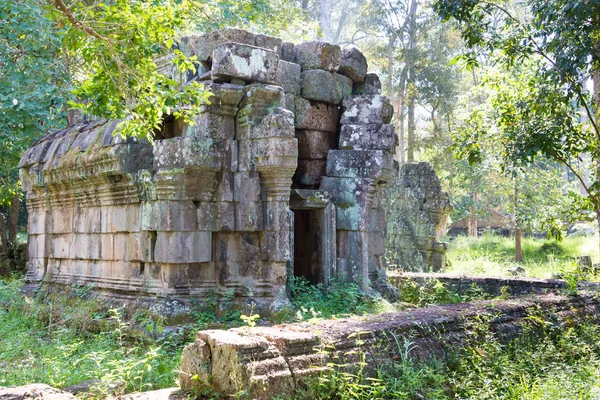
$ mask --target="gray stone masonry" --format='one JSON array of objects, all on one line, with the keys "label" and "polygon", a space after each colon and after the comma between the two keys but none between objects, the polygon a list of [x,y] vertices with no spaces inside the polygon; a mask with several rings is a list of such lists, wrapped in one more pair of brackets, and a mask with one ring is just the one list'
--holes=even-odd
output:
[{"label": "gray stone masonry", "polygon": [[[234,28],[181,38],[179,49],[199,60],[197,75],[180,77],[183,84],[199,78],[213,95],[191,125],[168,116],[152,142],[119,136],[119,121],[94,121],[71,126],[43,137],[24,153],[19,166],[29,213],[29,252],[27,288],[33,290],[42,285],[92,285],[97,292],[116,301],[181,304],[168,310],[183,310],[190,298],[204,299],[208,293],[234,294],[235,305],[243,307],[259,306],[258,310],[276,309],[287,303],[287,282],[292,274],[327,285],[331,279],[351,280],[376,289],[385,284],[384,258],[386,238],[385,189],[396,180],[397,167],[394,162],[395,134],[390,121],[394,112],[388,99],[380,94],[378,76],[367,73],[366,58],[356,49],[344,49],[321,41],[296,44]],[[169,56],[156,62],[168,73]],[[426,204],[415,211],[433,213]]]}]

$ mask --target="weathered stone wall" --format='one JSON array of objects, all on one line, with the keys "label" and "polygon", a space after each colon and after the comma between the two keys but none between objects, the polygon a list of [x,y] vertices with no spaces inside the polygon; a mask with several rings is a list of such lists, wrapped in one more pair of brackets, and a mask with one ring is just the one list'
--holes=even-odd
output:
[{"label": "weathered stone wall", "polygon": [[409,163],[400,165],[398,180],[387,190],[386,215],[388,220],[387,241],[387,255],[391,264],[404,271],[439,271],[444,268],[447,243],[440,242],[440,238],[445,232],[447,219],[451,209],[448,194],[441,190],[440,182],[433,169],[429,163]]},{"label": "weathered stone wall", "polygon": [[[29,210],[29,260],[26,281],[32,289],[45,282],[55,285],[86,284],[114,298],[146,300],[199,298],[216,289],[222,294],[233,290],[237,301],[270,305],[286,300],[285,285],[292,272],[326,284],[334,276],[368,285],[369,268],[375,277],[381,275],[385,238],[385,220],[380,200],[385,188],[394,178],[393,151],[396,139],[390,121],[393,111],[388,99],[381,95],[378,77],[368,73],[365,57],[356,49],[342,51],[339,46],[317,42],[296,45],[236,28],[183,38],[178,46],[185,54],[198,57],[198,73],[183,76],[170,70],[167,56],[158,65],[182,83],[197,79],[214,95],[191,125],[168,118],[154,143],[119,137],[118,121],[98,121],[79,124],[45,136],[31,147],[20,160],[21,176]],[[290,207],[291,187],[294,201]]]},{"label": "weathered stone wall", "polygon": [[544,313],[556,320],[576,322],[580,318],[598,318],[600,306],[593,296],[571,297],[545,295],[504,301],[483,301],[450,305],[435,306],[397,313],[392,313],[359,318],[332,320],[256,328],[239,328],[226,331],[218,330],[199,331],[195,342],[184,349],[180,371],[180,387],[185,390],[192,390],[196,385],[209,384],[215,390],[227,395],[247,390],[251,398],[270,399],[276,396],[292,395],[296,389],[305,385],[307,379],[329,371],[331,363],[349,367],[361,360],[361,354],[365,356],[367,372],[371,372],[402,356],[398,343],[408,338],[412,345],[411,358],[417,360],[437,359],[443,362],[476,337],[472,332],[475,326],[488,321],[490,330],[503,340],[513,339],[519,335],[532,314],[544,318]]}]

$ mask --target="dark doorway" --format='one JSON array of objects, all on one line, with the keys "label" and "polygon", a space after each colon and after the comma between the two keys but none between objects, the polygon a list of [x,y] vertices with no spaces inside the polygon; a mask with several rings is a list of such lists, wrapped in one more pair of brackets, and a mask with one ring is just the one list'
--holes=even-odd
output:
[{"label": "dark doorway", "polygon": [[294,275],[298,277],[303,277],[312,283],[316,284],[323,281],[323,277],[321,255],[321,234],[319,210],[293,210],[294,214]]}]

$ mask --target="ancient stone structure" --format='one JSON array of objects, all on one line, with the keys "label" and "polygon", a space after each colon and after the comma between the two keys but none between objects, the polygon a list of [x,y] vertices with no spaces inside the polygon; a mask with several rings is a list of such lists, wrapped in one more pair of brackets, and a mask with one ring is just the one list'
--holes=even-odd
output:
[{"label": "ancient stone structure", "polygon": [[445,255],[447,248],[447,244],[440,241],[440,237],[445,233],[447,221],[451,208],[448,196],[441,188],[440,182],[433,169],[429,163],[409,163],[401,165],[398,180],[388,189],[387,196],[386,210],[388,223],[387,250],[390,263],[405,271],[441,271],[445,266]]},{"label": "ancient stone structure", "polygon": [[578,297],[551,294],[507,300],[480,301],[449,305],[437,305],[408,311],[355,318],[298,323],[278,326],[199,331],[195,342],[184,349],[180,369],[180,387],[186,391],[207,383],[215,390],[228,396],[244,390],[254,399],[271,399],[277,396],[292,396],[297,388],[306,387],[307,379],[330,373],[333,364],[355,371],[359,362],[365,361],[365,373],[374,375],[377,369],[404,356],[402,346],[407,339],[411,343],[409,357],[413,360],[428,361],[434,359],[445,362],[459,350],[487,337],[472,333],[484,321],[488,321],[490,330],[499,340],[508,341],[520,335],[532,316],[561,321],[579,321],[595,319],[600,311],[600,305],[592,294]]},{"label": "ancient stone structure", "polygon": [[[198,58],[198,72],[193,75],[172,75],[183,83],[199,80],[213,95],[192,125],[168,117],[152,143],[118,136],[119,121],[94,121],[75,125],[43,137],[22,156],[20,168],[29,211],[29,259],[26,280],[31,290],[45,282],[54,285],[86,284],[114,299],[142,300],[202,298],[207,292],[233,293],[238,302],[270,306],[286,299],[286,281],[291,274],[327,284],[332,277],[357,281],[364,287],[381,283],[386,229],[382,201],[385,189],[395,178],[394,160],[395,136],[390,120],[394,111],[388,99],[381,95],[378,77],[368,73],[365,57],[356,49],[342,51],[338,46],[316,41],[295,45],[276,38],[233,29],[182,38],[179,49]],[[168,57],[158,64],[168,72]]]}]

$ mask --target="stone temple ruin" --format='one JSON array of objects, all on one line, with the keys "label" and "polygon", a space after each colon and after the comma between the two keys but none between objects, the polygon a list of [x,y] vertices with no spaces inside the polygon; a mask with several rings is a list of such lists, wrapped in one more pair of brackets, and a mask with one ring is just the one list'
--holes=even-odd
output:
[{"label": "stone temple ruin", "polygon": [[236,300],[269,307],[287,299],[286,282],[291,274],[327,285],[332,278],[351,280],[375,288],[385,283],[384,263],[386,224],[384,208],[385,190],[395,179],[398,168],[393,158],[397,139],[390,121],[394,111],[388,99],[381,95],[378,76],[367,73],[367,61],[360,52],[317,41],[296,45],[234,28],[181,39],[180,50],[198,58],[198,72],[192,76],[178,77],[182,83],[199,80],[213,95],[191,126],[168,117],[152,143],[118,136],[119,121],[84,122],[44,136],[23,155],[20,165],[29,214],[29,257],[26,283],[31,290],[43,283],[54,285],[92,285],[95,291],[117,300],[155,301],[161,299],[202,298],[210,292],[233,293]]}]

